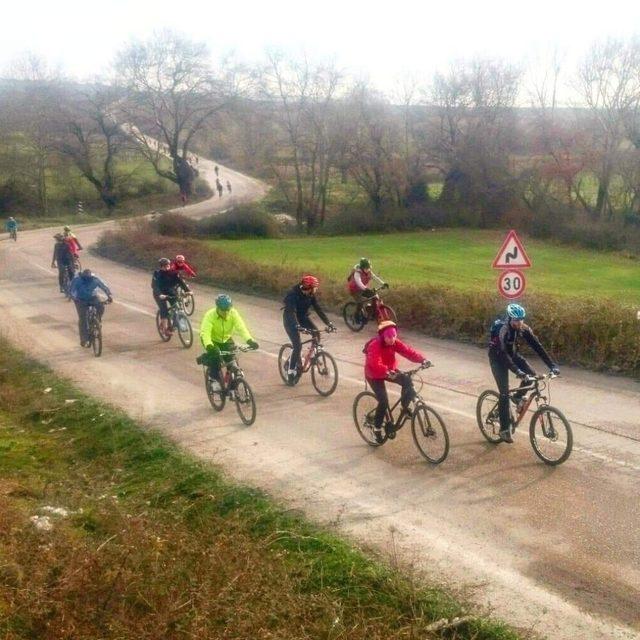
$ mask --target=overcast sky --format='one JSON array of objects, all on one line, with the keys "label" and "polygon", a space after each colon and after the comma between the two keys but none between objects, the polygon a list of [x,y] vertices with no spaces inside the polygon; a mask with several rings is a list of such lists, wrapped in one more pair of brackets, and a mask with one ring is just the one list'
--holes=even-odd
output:
[{"label": "overcast sky", "polygon": [[453,60],[479,55],[500,57],[526,65],[551,55],[555,48],[564,56],[566,68],[570,68],[596,38],[627,37],[640,32],[640,2],[627,0],[589,1],[565,0],[459,0],[439,2],[420,0],[313,0],[234,0],[225,3],[199,0],[105,0],[101,3],[75,0],[16,0],[3,3],[3,32],[0,41],[0,70],[24,50],[31,50],[60,65],[70,75],[86,79],[105,70],[116,50],[131,39],[147,38],[154,30],[170,28],[207,43],[215,56],[232,49],[243,61],[257,61],[267,46],[299,52],[304,50],[313,57],[329,57],[355,75],[369,77],[379,88],[388,91],[405,75],[427,77]]}]

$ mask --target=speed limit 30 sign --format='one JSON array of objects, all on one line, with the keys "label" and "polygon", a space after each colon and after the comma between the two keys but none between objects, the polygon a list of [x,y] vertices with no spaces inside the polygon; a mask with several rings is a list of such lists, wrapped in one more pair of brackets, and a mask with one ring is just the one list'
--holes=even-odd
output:
[{"label": "speed limit 30 sign", "polygon": [[506,270],[501,272],[498,281],[498,288],[501,295],[508,299],[512,299],[519,298],[524,292],[526,285],[524,273],[518,270]]}]

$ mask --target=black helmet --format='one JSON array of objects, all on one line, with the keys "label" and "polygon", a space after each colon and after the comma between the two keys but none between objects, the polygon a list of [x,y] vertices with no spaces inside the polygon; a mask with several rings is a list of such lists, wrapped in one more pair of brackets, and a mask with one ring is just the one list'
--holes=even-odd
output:
[{"label": "black helmet", "polygon": [[171,265],[170,264],[170,260],[167,258],[160,258],[158,261],[159,267]]},{"label": "black helmet", "polygon": [[93,275],[90,269],[84,269],[80,274],[83,279],[88,279],[92,277]]},{"label": "black helmet", "polygon": [[369,259],[362,257],[359,262],[359,267],[362,269],[369,269],[371,266]]}]

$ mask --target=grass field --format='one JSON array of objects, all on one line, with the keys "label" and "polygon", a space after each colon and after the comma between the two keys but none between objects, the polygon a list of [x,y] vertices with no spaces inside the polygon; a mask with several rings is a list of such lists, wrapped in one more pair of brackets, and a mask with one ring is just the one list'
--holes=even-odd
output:
[{"label": "grass field", "polygon": [[[266,266],[275,264],[323,274],[337,280],[345,279],[351,267],[362,254],[372,259],[374,270],[391,284],[428,284],[443,285],[464,291],[495,292],[497,273],[490,267],[505,235],[499,231],[453,230],[427,232],[367,235],[363,237],[326,237],[256,240],[212,240],[215,246]],[[618,254],[597,252],[525,239],[525,247],[534,266],[526,272],[528,291],[544,294],[604,299],[633,304],[640,302],[640,263]]]}]

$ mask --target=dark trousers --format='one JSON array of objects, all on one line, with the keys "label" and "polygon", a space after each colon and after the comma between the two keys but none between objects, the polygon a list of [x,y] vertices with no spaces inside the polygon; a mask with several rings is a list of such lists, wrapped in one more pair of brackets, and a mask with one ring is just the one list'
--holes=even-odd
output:
[{"label": "dark trousers", "polygon": [[312,331],[318,332],[317,326],[308,318],[306,318],[298,323],[288,321],[286,317],[284,317],[283,322],[285,330],[292,344],[292,352],[290,357],[289,368],[294,370],[299,366],[302,342],[297,326],[301,326]]},{"label": "dark trousers", "polygon": [[[234,354],[225,355],[215,352],[207,352],[205,361],[209,369],[209,376],[217,380],[222,384],[221,372],[221,368],[224,363],[226,365],[236,359]],[[220,351],[232,351],[235,345],[232,339],[225,343],[213,343]]]},{"label": "dark trousers", "polygon": [[[366,379],[378,401],[378,405],[376,409],[374,424],[376,428],[381,428],[387,411],[389,407],[389,402],[385,383],[385,379]],[[401,386],[401,405],[403,409],[406,409],[415,396],[415,390],[410,376],[403,374],[399,374],[394,380],[388,380]]]},{"label": "dark trousers", "polygon": [[95,296],[91,301],[82,301],[74,300],[78,316],[78,323],[80,339],[80,343],[85,343],[89,340],[87,324],[87,313],[89,306],[95,306],[98,312],[99,319],[100,317],[101,319],[104,312],[104,304]]},{"label": "dark trousers", "polygon": [[169,306],[174,303],[176,299],[175,296],[170,296],[165,299],[160,299],[159,296],[154,294],[154,299],[159,309],[160,314],[160,318],[165,319],[169,318]]},{"label": "dark trousers", "polygon": [[62,292],[64,289],[64,277],[65,271],[68,275],[69,283],[73,279],[74,275],[74,268],[73,264],[57,264],[58,271],[59,287]]},{"label": "dark trousers", "polygon": [[[500,431],[510,431],[509,394],[508,396],[509,387],[509,367],[503,359],[496,357],[490,355],[489,359],[492,372],[498,388],[499,394],[499,409]],[[521,356],[517,355],[513,358],[514,363],[524,372],[530,375],[535,375],[535,372],[526,359]],[[524,392],[515,392],[514,399],[519,400],[524,394]],[[526,385],[526,381],[522,381],[520,386]]]}]

